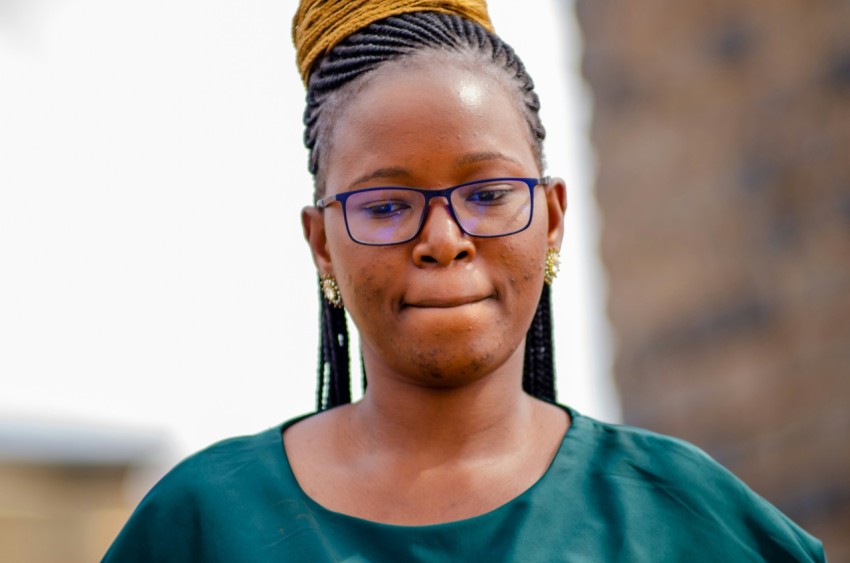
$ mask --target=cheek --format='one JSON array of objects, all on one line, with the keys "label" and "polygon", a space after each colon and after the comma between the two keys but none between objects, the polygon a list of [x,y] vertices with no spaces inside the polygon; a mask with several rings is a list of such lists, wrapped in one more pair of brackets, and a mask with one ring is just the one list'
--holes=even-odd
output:
[{"label": "cheek", "polygon": [[396,280],[401,279],[400,265],[393,252],[388,252],[386,248],[374,248],[361,245],[349,241],[338,245],[331,251],[334,269],[344,302],[352,318],[358,326],[373,323],[387,314],[395,301],[395,295],[397,291]]},{"label": "cheek", "polygon": [[386,280],[381,279],[379,274],[383,269],[361,265],[355,269],[351,267],[346,269],[343,281],[349,296],[349,310],[356,321],[360,311],[381,309],[382,298],[387,288]]},{"label": "cheek", "polygon": [[544,238],[534,234],[529,241],[517,241],[506,246],[500,253],[499,261],[508,273],[507,279],[510,290],[520,298],[527,294],[536,299],[538,294],[535,288],[542,286],[544,269],[546,247]]}]

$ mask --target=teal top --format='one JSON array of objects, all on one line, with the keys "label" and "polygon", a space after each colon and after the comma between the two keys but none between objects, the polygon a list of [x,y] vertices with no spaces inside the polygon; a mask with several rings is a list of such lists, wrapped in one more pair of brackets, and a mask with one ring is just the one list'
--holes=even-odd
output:
[{"label": "teal top", "polygon": [[400,526],[377,523],[330,511],[308,498],[295,479],[283,448],[281,432],[300,418],[252,436],[226,440],[186,459],[170,472],[144,498],[106,554],[105,562],[395,562],[502,561],[520,562],[681,561],[825,561],[821,544],[700,450],[685,442],[634,428],[601,423],[569,409],[573,421],[548,470],[531,488],[497,509],[469,519],[427,526]]}]

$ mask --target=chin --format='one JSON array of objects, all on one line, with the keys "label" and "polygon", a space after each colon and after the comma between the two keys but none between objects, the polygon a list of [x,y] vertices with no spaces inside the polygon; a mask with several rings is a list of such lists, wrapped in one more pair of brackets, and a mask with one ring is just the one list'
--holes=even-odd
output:
[{"label": "chin", "polygon": [[456,387],[477,381],[501,367],[513,354],[504,355],[504,349],[497,346],[490,346],[488,350],[476,350],[474,346],[458,346],[456,341],[449,349],[445,347],[425,348],[409,356],[404,370],[418,381],[424,385],[436,387]]}]

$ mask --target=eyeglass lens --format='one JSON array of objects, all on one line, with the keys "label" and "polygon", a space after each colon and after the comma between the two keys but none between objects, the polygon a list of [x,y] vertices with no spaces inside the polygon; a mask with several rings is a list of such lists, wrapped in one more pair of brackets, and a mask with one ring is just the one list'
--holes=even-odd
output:
[{"label": "eyeglass lens", "polygon": [[[469,235],[486,237],[503,236],[523,230],[529,225],[531,216],[531,188],[525,182],[512,180],[479,182],[459,187],[452,191],[450,197],[451,208],[461,228]],[[417,234],[427,212],[425,195],[418,191],[399,188],[388,188],[354,193],[346,200],[345,214],[350,235],[357,241],[368,244],[388,244],[410,240]]]}]

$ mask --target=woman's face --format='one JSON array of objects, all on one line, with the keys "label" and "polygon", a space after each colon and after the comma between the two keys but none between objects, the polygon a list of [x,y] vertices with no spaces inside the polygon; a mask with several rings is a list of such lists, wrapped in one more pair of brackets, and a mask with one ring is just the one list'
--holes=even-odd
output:
[{"label": "woman's face", "polygon": [[[359,330],[364,358],[370,378],[383,373],[421,385],[450,386],[478,379],[522,355],[522,346],[541,293],[546,248],[560,247],[566,190],[559,180],[548,188],[536,187],[532,223],[527,230],[510,236],[488,239],[465,236],[451,217],[444,199],[432,200],[421,232],[413,241],[393,246],[364,246],[349,239],[340,204],[334,203],[323,211],[306,207],[303,216],[304,226],[319,272],[336,276],[346,307]],[[406,186],[438,189],[482,178],[540,176],[525,120],[505,87],[485,73],[467,71],[442,59],[412,65],[392,64],[380,69],[348,102],[332,129],[330,149],[325,152],[326,195],[375,186]]]}]

